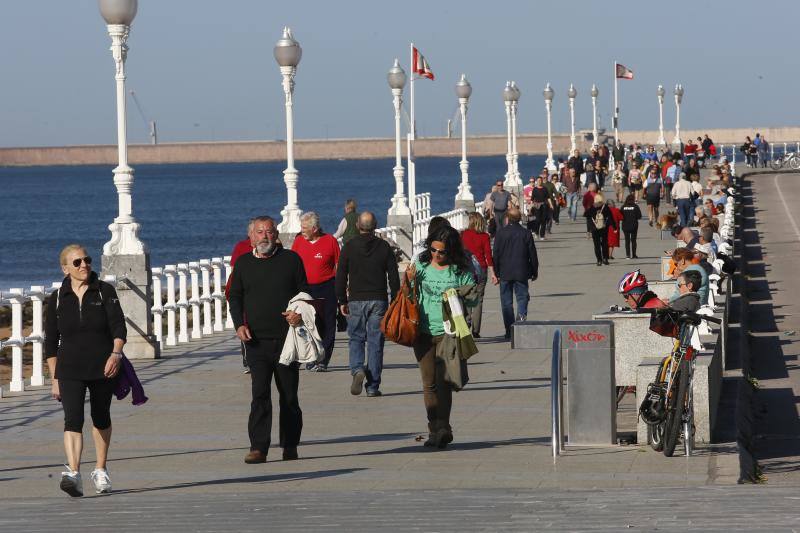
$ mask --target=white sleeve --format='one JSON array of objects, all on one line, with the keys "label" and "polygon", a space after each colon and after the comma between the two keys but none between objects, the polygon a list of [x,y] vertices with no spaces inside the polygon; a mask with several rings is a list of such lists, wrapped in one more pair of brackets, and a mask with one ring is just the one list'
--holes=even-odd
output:
[{"label": "white sleeve", "polygon": [[335,233],[334,234],[334,238],[338,239],[342,237],[347,228],[347,222],[345,218],[342,218]]}]

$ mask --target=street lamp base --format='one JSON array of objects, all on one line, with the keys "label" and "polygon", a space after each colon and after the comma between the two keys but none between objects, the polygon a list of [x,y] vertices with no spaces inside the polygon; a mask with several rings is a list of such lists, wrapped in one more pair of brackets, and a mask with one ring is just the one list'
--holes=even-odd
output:
[{"label": "street lamp base", "polygon": [[302,210],[298,208],[294,208],[287,206],[281,211],[282,220],[277,226],[283,246],[286,248],[290,248],[296,235],[301,231],[300,216],[302,214]]},{"label": "street lamp base", "polygon": [[139,239],[138,233],[141,226],[130,218],[131,222],[114,222],[107,227],[111,233],[111,239],[103,247],[103,254],[108,256],[117,255],[142,255],[148,252],[146,245]]},{"label": "street lamp base", "polygon": [[116,289],[118,298],[128,324],[127,333],[127,339],[124,351],[127,357],[131,359],[156,359],[161,357],[159,345],[153,333],[152,307],[153,299],[149,253],[145,253],[129,255],[125,254],[103,255],[102,260],[101,277],[111,275],[116,277]]}]

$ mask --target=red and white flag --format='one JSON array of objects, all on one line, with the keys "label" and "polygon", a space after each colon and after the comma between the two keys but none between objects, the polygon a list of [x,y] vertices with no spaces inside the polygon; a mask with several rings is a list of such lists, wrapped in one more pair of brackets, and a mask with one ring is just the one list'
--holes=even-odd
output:
[{"label": "red and white flag", "polygon": [[423,55],[418,51],[416,47],[413,47],[413,57],[412,72],[419,75],[420,77],[424,77],[429,79],[434,80],[434,75],[431,69],[429,64]]},{"label": "red and white flag", "polygon": [[634,79],[633,71],[625,66],[621,64],[617,63],[616,66],[616,78],[621,79]]}]

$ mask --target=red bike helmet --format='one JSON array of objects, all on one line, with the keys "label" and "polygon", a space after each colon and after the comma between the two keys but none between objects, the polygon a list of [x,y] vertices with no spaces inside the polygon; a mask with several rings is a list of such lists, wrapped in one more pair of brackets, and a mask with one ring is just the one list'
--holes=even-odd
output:
[{"label": "red bike helmet", "polygon": [[624,294],[628,293],[636,289],[641,289],[646,290],[648,285],[646,277],[640,273],[640,269],[632,272],[625,274],[620,281],[618,287],[619,293]]}]

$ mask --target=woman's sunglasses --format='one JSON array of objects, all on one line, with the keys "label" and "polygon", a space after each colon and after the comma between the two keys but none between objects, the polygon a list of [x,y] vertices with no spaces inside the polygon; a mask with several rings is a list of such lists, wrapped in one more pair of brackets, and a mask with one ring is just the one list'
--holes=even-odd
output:
[{"label": "woman's sunglasses", "polygon": [[73,267],[77,268],[80,267],[82,261],[83,262],[89,267],[92,263],[92,258],[88,256],[85,257],[76,259],[75,258],[72,262]]},{"label": "woman's sunglasses", "polygon": [[434,247],[430,247],[430,251],[432,254],[447,255],[447,250],[445,249],[441,249],[441,250]]}]

